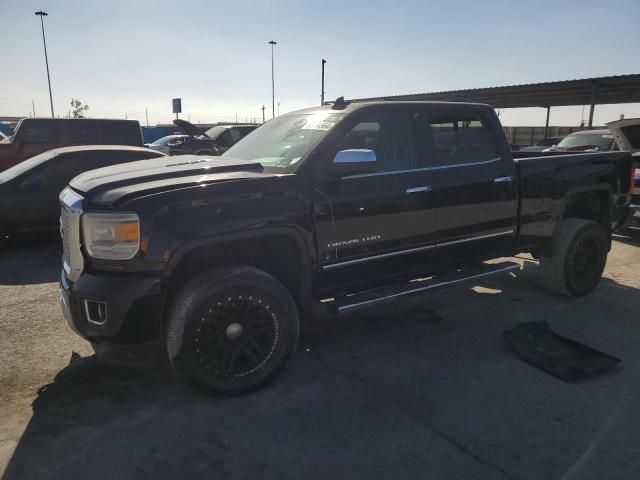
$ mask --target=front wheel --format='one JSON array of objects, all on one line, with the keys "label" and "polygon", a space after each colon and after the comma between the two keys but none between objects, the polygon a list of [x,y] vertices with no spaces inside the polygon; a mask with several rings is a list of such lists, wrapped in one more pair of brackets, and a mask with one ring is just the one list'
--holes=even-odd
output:
[{"label": "front wheel", "polygon": [[600,281],[606,262],[608,251],[608,240],[604,229],[599,223],[587,220],[570,218],[562,221],[554,235],[552,249],[553,253],[551,257],[540,257],[540,267],[543,280],[546,286],[552,290],[563,295],[573,297],[586,295],[592,291]]},{"label": "front wheel", "polygon": [[218,394],[239,394],[261,387],[273,379],[282,369],[296,347],[299,335],[299,320],[296,305],[286,288],[266,272],[248,266],[229,266],[212,270],[195,278],[184,286],[173,303],[168,318],[166,344],[169,359],[174,369],[191,384],[209,393]]}]

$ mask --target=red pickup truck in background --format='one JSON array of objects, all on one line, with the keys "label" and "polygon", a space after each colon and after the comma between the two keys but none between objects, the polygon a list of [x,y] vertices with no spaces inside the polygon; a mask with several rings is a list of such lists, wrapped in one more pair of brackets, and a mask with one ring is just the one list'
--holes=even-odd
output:
[{"label": "red pickup truck in background", "polygon": [[142,135],[138,121],[128,120],[94,119],[25,118],[18,122],[13,135],[0,140],[0,172],[36,155],[52,149],[66,146],[85,145],[112,145],[143,146]]}]

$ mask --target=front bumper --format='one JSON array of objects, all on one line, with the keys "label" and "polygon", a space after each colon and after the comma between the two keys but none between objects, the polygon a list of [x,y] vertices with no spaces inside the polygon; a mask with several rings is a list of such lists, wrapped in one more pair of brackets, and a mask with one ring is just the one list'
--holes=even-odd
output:
[{"label": "front bumper", "polygon": [[[162,279],[158,276],[129,274],[125,275],[83,273],[75,283],[70,281],[63,270],[61,274],[59,296],[59,302],[64,315],[71,328],[79,335],[92,341],[106,341],[117,344],[138,344],[158,341],[161,331]],[[101,305],[99,315],[96,305]]]}]

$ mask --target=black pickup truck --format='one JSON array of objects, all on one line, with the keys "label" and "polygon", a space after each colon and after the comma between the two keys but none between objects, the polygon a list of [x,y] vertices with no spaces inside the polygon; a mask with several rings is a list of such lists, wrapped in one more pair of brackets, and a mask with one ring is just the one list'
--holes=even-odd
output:
[{"label": "black pickup truck", "polygon": [[429,102],[346,103],[340,99],[333,104],[282,115],[255,130],[220,157],[185,156],[160,158],[95,170],[76,177],[61,194],[63,245],[60,303],[71,328],[91,342],[99,358],[114,364],[148,364],[165,357],[187,381],[212,393],[239,393],[265,384],[279,372],[296,347],[301,326],[308,325],[319,301],[338,314],[520,268],[518,263],[485,261],[528,251],[541,261],[540,271],[549,287],[570,297],[588,294],[600,280],[611,242],[611,230],[628,220],[632,164],[629,152],[552,155],[514,160],[494,110],[489,105]]}]

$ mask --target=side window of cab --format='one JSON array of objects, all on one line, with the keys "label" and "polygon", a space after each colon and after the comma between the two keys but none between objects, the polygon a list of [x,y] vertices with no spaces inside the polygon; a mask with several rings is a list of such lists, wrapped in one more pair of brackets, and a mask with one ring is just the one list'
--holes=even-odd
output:
[{"label": "side window of cab", "polygon": [[410,112],[395,111],[387,112],[373,112],[362,115],[338,143],[338,150],[360,149],[371,150],[376,154],[375,173],[393,172],[416,169],[421,166],[419,157],[416,147],[416,142],[412,117]]},{"label": "side window of cab", "polygon": [[49,120],[41,119],[27,119],[22,122],[16,136],[16,138],[24,144],[53,144],[58,143],[59,138],[58,131],[58,127],[57,123]]},{"label": "side window of cab", "polygon": [[437,115],[430,117],[428,127],[432,137],[435,154],[434,165],[439,166],[461,165],[492,160],[500,157],[493,137],[481,117],[473,115],[457,114],[441,116]]}]

